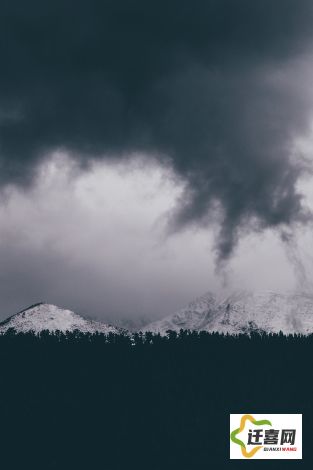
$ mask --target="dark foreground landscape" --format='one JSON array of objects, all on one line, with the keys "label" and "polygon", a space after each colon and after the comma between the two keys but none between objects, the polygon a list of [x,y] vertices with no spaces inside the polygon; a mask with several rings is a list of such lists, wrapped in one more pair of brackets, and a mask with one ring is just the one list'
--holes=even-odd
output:
[{"label": "dark foreground landscape", "polygon": [[[122,335],[54,334],[44,333],[37,337],[31,334],[16,334],[11,331],[0,337],[1,386],[0,391],[1,413],[0,417],[1,447],[0,451],[1,469],[105,469],[109,470],[140,469],[154,470],[178,469],[264,468],[313,468],[312,444],[313,430],[313,372],[312,368],[313,336],[306,337],[277,335],[269,336],[255,334],[251,336],[227,337],[215,334],[183,332],[179,335],[171,334],[166,338],[150,335],[135,335],[132,339]],[[303,413],[303,461],[241,461],[229,460],[229,413]]]}]

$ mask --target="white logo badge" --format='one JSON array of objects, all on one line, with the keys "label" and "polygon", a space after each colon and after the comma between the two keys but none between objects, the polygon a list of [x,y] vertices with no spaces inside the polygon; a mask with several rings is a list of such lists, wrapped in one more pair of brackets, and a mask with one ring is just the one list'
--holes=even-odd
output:
[{"label": "white logo badge", "polygon": [[230,414],[230,459],[302,459],[302,414]]}]

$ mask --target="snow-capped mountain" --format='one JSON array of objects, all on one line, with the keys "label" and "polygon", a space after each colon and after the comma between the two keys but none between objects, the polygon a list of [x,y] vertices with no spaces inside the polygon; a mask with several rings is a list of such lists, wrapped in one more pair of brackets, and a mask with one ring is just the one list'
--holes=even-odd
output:
[{"label": "snow-capped mountain", "polygon": [[149,331],[165,335],[167,330],[179,331],[181,329],[235,334],[254,331],[293,333],[309,334],[313,332],[313,293],[281,293],[269,291],[259,292],[239,291],[223,297],[209,293],[194,301],[178,312],[161,320],[152,323],[144,327],[141,331]]},{"label": "snow-capped mountain", "polygon": [[62,332],[78,330],[82,332],[88,332],[93,333],[98,332],[106,334],[111,333],[120,333],[122,330],[113,326],[103,323],[86,319],[79,315],[69,310],[60,308],[54,305],[41,303],[32,306],[12,316],[0,323],[0,333],[6,332],[9,328],[13,328],[17,332],[27,332],[32,331],[38,333],[44,330],[48,330],[52,332],[58,330]]}]

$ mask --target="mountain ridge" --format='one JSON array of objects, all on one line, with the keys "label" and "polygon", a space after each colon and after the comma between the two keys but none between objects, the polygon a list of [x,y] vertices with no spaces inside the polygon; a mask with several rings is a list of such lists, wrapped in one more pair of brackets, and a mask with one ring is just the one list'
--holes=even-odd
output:
[{"label": "mountain ridge", "polygon": [[[197,298],[175,313],[166,317],[143,326],[138,326],[133,332],[137,331],[157,333],[165,336],[168,330],[178,331],[185,330],[215,332],[234,335],[244,333],[249,334],[253,332],[267,333],[302,334],[306,335],[313,333],[313,293],[305,291],[288,292],[284,293],[270,290],[266,291],[258,291],[238,290],[226,294],[221,293],[217,295],[209,292]],[[124,328],[86,318],[73,312],[73,311],[42,302],[38,302],[9,317],[0,323],[0,335],[12,328],[17,332],[28,332],[32,331],[36,333],[46,330],[53,332],[58,331],[64,332],[78,330],[84,333],[113,333],[118,334],[122,333],[133,334],[129,330]]]},{"label": "mountain ridge", "polygon": [[217,332],[227,334],[249,333],[253,331],[272,333],[282,332],[286,334],[308,334],[313,333],[313,292],[295,292],[283,293],[275,291],[259,291],[239,290],[225,295],[221,294],[217,295],[209,292],[198,298],[177,312],[162,319],[151,323],[143,328],[143,332],[149,331],[165,335],[167,330],[179,331],[181,329],[200,331]]}]

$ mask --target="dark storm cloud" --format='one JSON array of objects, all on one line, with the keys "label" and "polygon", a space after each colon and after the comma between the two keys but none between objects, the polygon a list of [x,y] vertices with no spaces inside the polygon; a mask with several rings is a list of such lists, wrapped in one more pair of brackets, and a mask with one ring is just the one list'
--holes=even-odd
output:
[{"label": "dark storm cloud", "polygon": [[186,182],[185,195],[175,215],[175,227],[193,223],[209,223],[210,208],[219,206],[222,214],[221,229],[217,244],[218,260],[223,260],[229,257],[241,231],[252,225],[256,228],[273,227],[307,219],[296,190],[296,184],[303,169],[302,164],[291,159],[292,140],[308,129],[311,105],[301,78],[295,71],[294,61],[309,50],[313,18],[311,0],[209,0],[193,2],[179,1],[63,1],[45,2],[31,0],[27,2],[10,0],[2,3],[0,19],[0,150],[2,183],[11,182],[24,183],[29,181],[39,160],[50,151],[61,148],[70,151],[84,162],[90,157],[101,157],[105,154],[116,158],[134,151],[142,151],[168,157],[178,176]]}]

